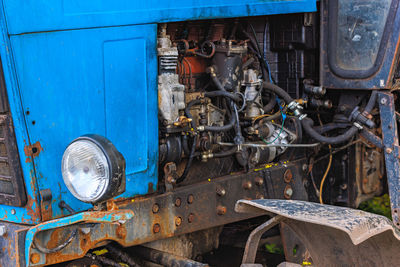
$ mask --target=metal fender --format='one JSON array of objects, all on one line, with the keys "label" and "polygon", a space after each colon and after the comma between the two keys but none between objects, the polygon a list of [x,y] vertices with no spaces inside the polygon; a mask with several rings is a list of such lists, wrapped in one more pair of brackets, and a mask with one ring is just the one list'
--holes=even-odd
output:
[{"label": "metal fender", "polygon": [[247,243],[243,260],[243,264],[254,263],[252,256],[252,245],[259,242],[260,230],[264,232],[279,223],[289,227],[297,236],[307,249],[311,257],[314,266],[397,266],[400,262],[398,258],[400,251],[400,234],[391,221],[386,217],[354,209],[301,201],[261,199],[259,200],[240,200],[236,203],[235,210],[241,213],[250,213],[267,214],[275,217],[269,221],[255,229],[251,234]]}]

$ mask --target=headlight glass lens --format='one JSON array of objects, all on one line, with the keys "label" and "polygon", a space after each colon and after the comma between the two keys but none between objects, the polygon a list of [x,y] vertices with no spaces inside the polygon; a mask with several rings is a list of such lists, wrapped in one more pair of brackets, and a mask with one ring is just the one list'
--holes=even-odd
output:
[{"label": "headlight glass lens", "polygon": [[103,196],[109,184],[110,176],[108,161],[102,149],[93,142],[86,140],[79,140],[70,144],[65,151],[62,160],[62,174],[65,184],[73,195],[80,200],[86,202],[95,202]]}]

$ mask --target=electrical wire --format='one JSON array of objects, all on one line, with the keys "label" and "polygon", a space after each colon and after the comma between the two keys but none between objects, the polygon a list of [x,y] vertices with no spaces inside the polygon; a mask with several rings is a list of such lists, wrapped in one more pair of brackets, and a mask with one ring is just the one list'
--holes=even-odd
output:
[{"label": "electrical wire", "polygon": [[[323,187],[326,179],[331,167],[333,157],[332,154],[332,147],[330,143],[329,146],[329,160],[328,165],[323,176],[320,184],[319,193],[319,198],[320,204],[324,204],[322,196],[323,194]],[[320,114],[318,114],[318,119],[320,123],[321,127],[323,127],[322,121],[320,117]]]}]

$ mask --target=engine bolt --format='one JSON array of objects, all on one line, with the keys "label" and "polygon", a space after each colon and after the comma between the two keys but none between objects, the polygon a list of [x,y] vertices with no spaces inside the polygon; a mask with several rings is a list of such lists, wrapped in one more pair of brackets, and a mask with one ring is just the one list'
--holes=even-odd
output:
[{"label": "engine bolt", "polygon": [[243,184],[243,188],[247,190],[250,190],[252,186],[252,183],[249,181],[245,181]]},{"label": "engine bolt", "polygon": [[158,213],[159,211],[159,205],[156,203],[155,203],[152,208],[152,212],[154,213]]},{"label": "engine bolt", "polygon": [[222,215],[226,214],[227,210],[228,209],[224,206],[217,206],[217,213],[218,215]]},{"label": "engine bolt", "polygon": [[284,178],[285,183],[290,183],[291,179],[292,181],[293,176],[292,171],[289,169],[287,169],[284,174],[283,178]]},{"label": "engine bolt", "polygon": [[191,194],[190,194],[187,199],[187,202],[190,204],[192,204],[194,200],[194,196]]},{"label": "engine bolt", "polygon": [[32,264],[36,264],[39,263],[40,259],[40,255],[37,253],[33,253],[30,258],[30,260]]},{"label": "engine bolt", "polygon": [[284,192],[284,196],[286,199],[290,199],[291,198],[293,194],[293,190],[291,186],[289,185],[288,184],[285,188]]},{"label": "engine bolt", "polygon": [[261,177],[256,177],[255,180],[256,185],[258,186],[262,186],[264,181],[263,182],[263,178]]},{"label": "engine bolt", "polygon": [[175,199],[175,205],[176,207],[180,207],[181,205],[181,200],[179,197]]},{"label": "engine bolt", "polygon": [[221,187],[218,186],[216,189],[216,192],[218,196],[224,196],[226,193],[225,189]]},{"label": "engine bolt", "polygon": [[153,233],[159,233],[161,228],[160,224],[157,223],[153,225]]},{"label": "engine bolt", "polygon": [[188,218],[188,222],[191,223],[194,221],[195,217],[196,216],[192,213],[190,214],[189,214]]},{"label": "engine bolt", "polygon": [[175,220],[175,224],[176,226],[180,226],[182,222],[182,218],[180,217],[176,217]]}]

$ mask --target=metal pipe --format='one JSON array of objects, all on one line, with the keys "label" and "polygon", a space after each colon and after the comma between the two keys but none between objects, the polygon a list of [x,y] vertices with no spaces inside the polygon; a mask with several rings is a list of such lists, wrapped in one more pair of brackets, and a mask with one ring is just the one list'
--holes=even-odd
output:
[{"label": "metal pipe", "polygon": [[165,252],[150,248],[141,246],[137,246],[136,248],[135,246],[135,252],[140,256],[146,260],[155,263],[159,264],[166,267],[209,267],[209,265],[194,261],[193,260],[178,256]]}]

